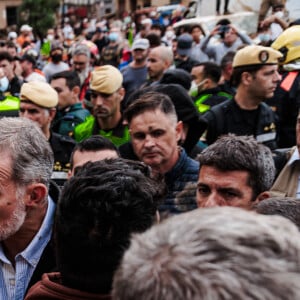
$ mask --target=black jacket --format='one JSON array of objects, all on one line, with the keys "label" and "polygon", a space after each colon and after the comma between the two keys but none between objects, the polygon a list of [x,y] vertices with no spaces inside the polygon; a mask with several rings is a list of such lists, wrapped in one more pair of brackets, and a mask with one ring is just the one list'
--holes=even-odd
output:
[{"label": "black jacket", "polygon": [[276,133],[276,117],[274,113],[268,105],[264,103],[260,103],[257,111],[253,111],[256,115],[255,120],[250,120],[245,117],[244,113],[249,113],[240,108],[234,99],[232,100],[228,100],[220,104],[213,107],[203,115],[206,120],[207,120],[208,124],[206,139],[208,145],[212,144],[220,135],[224,134],[233,133],[237,135],[252,135],[260,142],[261,142],[273,150],[277,148]]}]

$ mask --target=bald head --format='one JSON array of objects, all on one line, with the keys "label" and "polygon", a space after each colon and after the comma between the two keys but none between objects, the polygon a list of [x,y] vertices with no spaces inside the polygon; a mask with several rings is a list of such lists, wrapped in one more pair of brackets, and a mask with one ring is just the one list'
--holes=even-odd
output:
[{"label": "bald head", "polygon": [[166,71],[173,63],[173,55],[172,51],[169,47],[163,46],[157,46],[159,47],[152,48],[149,54],[148,59],[147,65],[148,71],[149,76],[152,81],[156,81],[160,80],[165,70]]}]

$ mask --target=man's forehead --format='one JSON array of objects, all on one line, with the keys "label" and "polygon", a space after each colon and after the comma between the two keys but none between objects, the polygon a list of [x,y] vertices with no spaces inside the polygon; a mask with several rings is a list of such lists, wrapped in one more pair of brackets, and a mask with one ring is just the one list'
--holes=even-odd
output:
[{"label": "man's forehead", "polygon": [[[147,118],[151,118],[154,124],[155,123],[160,124],[162,120],[167,120],[171,121],[172,120],[172,116],[169,114],[167,114],[158,108],[149,108],[135,114],[132,118],[131,122],[132,124],[133,120],[139,119],[143,119],[147,114]],[[158,120],[157,115],[159,115],[159,119]]]},{"label": "man's forehead", "polygon": [[73,59],[75,59],[88,60],[88,57],[84,54],[74,54],[73,57]]},{"label": "man's forehead", "polygon": [[0,59],[0,64],[11,64],[9,63],[11,62],[6,59],[2,59],[1,61]]},{"label": "man's forehead", "polygon": [[207,165],[203,165],[200,167],[199,174],[199,181],[200,179],[204,181],[209,178],[212,178],[217,179],[223,182],[224,183],[231,183],[229,182],[237,183],[231,179],[237,178],[236,179],[241,182],[242,181],[243,181],[247,182],[249,177],[249,172],[245,170],[223,170],[218,168],[214,166]]}]

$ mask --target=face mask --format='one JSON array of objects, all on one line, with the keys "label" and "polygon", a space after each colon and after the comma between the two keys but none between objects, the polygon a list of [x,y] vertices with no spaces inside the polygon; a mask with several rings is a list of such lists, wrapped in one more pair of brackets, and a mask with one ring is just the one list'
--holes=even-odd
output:
[{"label": "face mask", "polygon": [[283,11],[279,11],[274,14],[274,15],[279,18],[282,19],[284,16],[284,12]]},{"label": "face mask", "polygon": [[128,24],[129,23],[131,22],[131,18],[132,17],[128,16],[124,18],[124,23]]},{"label": "face mask", "polygon": [[205,78],[204,80],[203,80],[198,84],[194,81],[192,81],[191,87],[189,91],[189,95],[193,97],[196,97],[201,91],[204,84],[206,80]]},{"label": "face mask", "polygon": [[115,42],[118,40],[118,34],[114,32],[112,33],[110,33],[108,37],[110,41]]},{"label": "face mask", "polygon": [[271,40],[271,35],[269,34],[259,34],[259,36],[258,36],[261,42],[267,42]]},{"label": "face mask", "polygon": [[171,39],[174,37],[174,32],[172,31],[166,31],[165,35],[166,33],[166,38]]},{"label": "face mask", "polygon": [[57,63],[61,61],[62,59],[62,54],[55,54],[51,55],[51,58],[54,63]]},{"label": "face mask", "polygon": [[48,36],[47,34],[47,39],[48,41],[52,41],[54,38],[55,37],[51,34],[49,34]]},{"label": "face mask", "polygon": [[7,90],[9,86],[9,81],[7,77],[4,77],[0,79],[0,91],[3,92],[7,91]]}]

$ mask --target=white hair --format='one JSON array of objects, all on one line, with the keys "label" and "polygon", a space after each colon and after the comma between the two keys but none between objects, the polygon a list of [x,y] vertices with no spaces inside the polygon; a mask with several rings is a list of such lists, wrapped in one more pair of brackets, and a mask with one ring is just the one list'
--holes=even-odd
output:
[{"label": "white hair", "polygon": [[218,207],[195,210],[172,218],[142,234],[134,236],[130,247],[124,256],[121,264],[115,275],[113,286],[113,299],[128,300],[132,299],[155,300],[183,300],[201,299],[210,300],[225,300],[229,299],[258,300],[300,299],[300,237],[296,226],[288,220],[278,216],[267,216],[231,207]]}]

